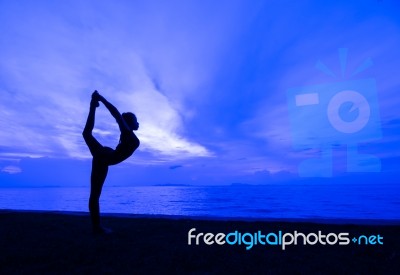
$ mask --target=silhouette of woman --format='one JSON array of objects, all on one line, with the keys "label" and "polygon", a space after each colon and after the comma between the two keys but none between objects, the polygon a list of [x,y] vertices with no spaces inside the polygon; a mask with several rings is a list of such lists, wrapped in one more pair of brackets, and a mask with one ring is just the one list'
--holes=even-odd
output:
[{"label": "silhouette of woman", "polygon": [[[91,182],[91,186],[89,202],[89,209],[94,233],[110,233],[110,230],[102,227],[100,223],[100,213],[99,200],[108,171],[108,167],[119,163],[130,157],[139,146],[140,142],[136,135],[132,132],[139,129],[139,124],[136,117],[133,113],[128,112],[121,115],[117,109],[95,90],[92,95],[89,112],[85,127],[82,134],[85,141],[93,157],[92,161]],[[94,137],[92,133],[95,121],[95,113],[96,109],[99,105],[99,102],[102,102],[116,120],[121,133],[119,143],[115,149],[101,145]]]}]

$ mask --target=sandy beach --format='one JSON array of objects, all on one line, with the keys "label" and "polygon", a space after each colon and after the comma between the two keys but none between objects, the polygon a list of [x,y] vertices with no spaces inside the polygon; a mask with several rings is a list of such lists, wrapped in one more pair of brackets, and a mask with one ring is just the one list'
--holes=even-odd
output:
[{"label": "sandy beach", "polygon": [[[395,222],[384,224],[355,224],[321,223],[293,221],[247,221],[194,219],[187,217],[168,218],[164,217],[128,216],[123,217],[103,215],[103,224],[114,231],[109,235],[92,235],[88,213],[29,212],[2,210],[0,214],[0,274],[25,274],[72,273],[76,274],[103,273],[129,274],[138,273],[167,273],[218,274],[222,273],[243,274],[255,273],[278,274],[352,273],[365,274],[396,274],[400,269],[400,225]],[[373,244],[358,244],[351,242],[347,245],[323,245],[319,243],[314,245],[288,245],[283,251],[281,245],[255,245],[247,250],[245,244],[206,245],[201,237],[199,246],[195,244],[196,239],[192,238],[192,244],[188,246],[188,231],[196,227],[195,233],[211,233],[250,232],[300,232],[307,234],[320,231],[324,234],[346,232],[351,236],[380,236],[383,244],[379,244],[376,238],[371,239]]]}]

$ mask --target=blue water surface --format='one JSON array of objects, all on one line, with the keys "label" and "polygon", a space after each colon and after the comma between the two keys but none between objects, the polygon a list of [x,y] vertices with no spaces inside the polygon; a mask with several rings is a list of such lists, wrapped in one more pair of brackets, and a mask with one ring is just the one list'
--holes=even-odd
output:
[{"label": "blue water surface", "polygon": [[[266,219],[270,218],[285,219],[360,219],[383,220],[400,220],[400,188],[394,184],[390,184],[383,186],[368,186],[360,184],[346,185],[303,185],[281,184],[279,185],[249,186],[147,186],[121,187],[104,187],[101,199],[101,212],[106,213],[115,213],[157,215],[174,215],[231,218],[237,218]],[[59,187],[46,187],[42,188],[0,188],[0,209],[67,211],[80,211],[87,212],[87,204],[89,193],[89,187],[75,187],[71,188]]]}]

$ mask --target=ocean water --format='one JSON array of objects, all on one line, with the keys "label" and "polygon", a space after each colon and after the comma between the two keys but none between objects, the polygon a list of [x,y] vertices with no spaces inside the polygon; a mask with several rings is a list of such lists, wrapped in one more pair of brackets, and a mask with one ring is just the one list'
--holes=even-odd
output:
[{"label": "ocean water", "polygon": [[[203,186],[145,186],[123,187],[104,187],[101,199],[101,213],[110,213],[141,214],[148,215],[176,215],[208,217],[266,219],[272,218],[291,219],[357,219],[386,220],[400,220],[400,190],[398,185],[371,186],[365,185],[304,185],[283,184],[279,185],[251,186],[219,186],[215,187]],[[57,188],[52,186],[45,188],[0,188],[0,209],[32,210],[71,211],[88,211],[87,203],[89,195],[89,187]]]}]

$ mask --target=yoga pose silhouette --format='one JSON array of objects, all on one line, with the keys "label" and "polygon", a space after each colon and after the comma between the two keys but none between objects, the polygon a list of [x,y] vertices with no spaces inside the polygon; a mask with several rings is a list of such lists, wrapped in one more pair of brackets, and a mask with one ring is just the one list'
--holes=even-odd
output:
[{"label": "yoga pose silhouette", "polygon": [[[111,231],[101,226],[100,221],[100,213],[99,200],[108,171],[108,167],[119,163],[131,156],[135,150],[139,147],[140,141],[133,132],[134,130],[138,130],[139,126],[136,116],[132,113],[128,112],[121,115],[117,109],[95,90],[92,95],[89,113],[83,133],[83,137],[93,157],[92,161],[91,182],[91,186],[89,202],[89,209],[94,233],[110,233]],[[118,124],[121,133],[119,143],[115,149],[101,145],[94,137],[92,133],[95,121],[95,112],[97,107],[99,107],[99,102],[102,102],[116,120]]]}]

